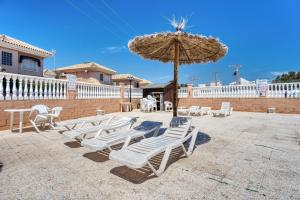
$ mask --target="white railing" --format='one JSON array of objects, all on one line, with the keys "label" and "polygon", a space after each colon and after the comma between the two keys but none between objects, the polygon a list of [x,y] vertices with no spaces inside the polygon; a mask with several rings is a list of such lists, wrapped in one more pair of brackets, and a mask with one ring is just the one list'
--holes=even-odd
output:
[{"label": "white railing", "polygon": [[[260,97],[256,84],[252,84],[250,85],[235,85],[221,86],[199,87],[193,87],[193,91],[192,93],[194,98],[255,98]],[[271,83],[273,84],[268,84],[268,88],[266,92],[266,97],[269,98],[300,98],[300,83]]]},{"label": "white railing", "polygon": [[252,85],[238,85],[220,86],[200,87],[193,87],[193,97],[198,98],[253,98],[258,97],[258,93],[256,91],[256,85],[254,84]]},{"label": "white railing", "polygon": [[62,80],[50,78],[46,78],[33,76],[24,75],[0,72],[0,100],[23,100],[46,99],[66,99],[67,93],[67,80]]},{"label": "white railing", "polygon": [[185,87],[181,87],[183,88],[178,89],[178,97],[183,98],[189,97],[188,96],[188,89]]},{"label": "white railing", "polygon": [[275,83],[269,84],[268,88],[267,97],[272,98],[300,98],[300,83],[298,82],[294,82],[296,83]]},{"label": "white railing", "polygon": [[[132,86],[131,91],[131,97],[134,98],[142,98],[143,96],[143,90],[140,88],[133,88]],[[124,96],[125,98],[129,98],[130,96],[130,89],[129,87],[125,87]]]},{"label": "white railing", "polygon": [[121,98],[120,89],[120,87],[119,86],[101,85],[94,84],[82,82],[77,82],[76,85],[76,98],[79,99],[88,99],[107,98]]}]

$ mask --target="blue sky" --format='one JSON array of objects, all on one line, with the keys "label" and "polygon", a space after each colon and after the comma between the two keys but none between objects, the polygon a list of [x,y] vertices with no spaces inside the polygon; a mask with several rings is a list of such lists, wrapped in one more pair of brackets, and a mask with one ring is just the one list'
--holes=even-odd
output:
[{"label": "blue sky", "polygon": [[[272,79],[277,74],[292,70],[300,70],[300,0],[253,0],[249,1],[233,0],[163,0],[142,1],[138,0],[53,0],[49,1],[31,0],[24,1],[20,0],[0,0],[0,15],[1,21],[0,32],[48,50],[56,49],[56,66],[64,66],[87,61],[93,61],[112,68],[120,73],[131,73],[154,82],[166,82],[172,79],[173,71],[173,63],[165,64],[155,61],[145,60],[129,51],[126,45],[133,36],[173,30],[167,19],[174,17],[185,17],[189,20],[187,32],[209,35],[217,37],[230,48],[227,55],[217,63],[186,65],[180,66],[179,77],[181,83],[189,83],[192,76],[196,76],[201,84],[213,79],[214,72],[218,72],[220,81],[227,83],[233,81],[232,70],[228,65],[237,63],[242,65],[241,76],[251,80],[268,78]],[[44,65],[50,69],[54,67],[53,58],[48,58]]]}]

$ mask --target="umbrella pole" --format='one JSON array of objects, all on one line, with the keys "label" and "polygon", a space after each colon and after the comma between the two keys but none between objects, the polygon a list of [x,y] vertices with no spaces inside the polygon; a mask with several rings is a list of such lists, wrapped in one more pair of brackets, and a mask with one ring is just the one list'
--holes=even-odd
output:
[{"label": "umbrella pole", "polygon": [[177,117],[177,112],[178,96],[178,73],[179,57],[179,45],[178,41],[175,41],[175,47],[174,64],[174,78],[173,85],[174,89],[173,102],[173,117]]}]

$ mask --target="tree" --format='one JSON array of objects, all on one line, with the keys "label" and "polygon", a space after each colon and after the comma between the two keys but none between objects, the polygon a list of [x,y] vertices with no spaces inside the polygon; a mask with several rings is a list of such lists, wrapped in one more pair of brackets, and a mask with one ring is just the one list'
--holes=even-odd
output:
[{"label": "tree", "polygon": [[300,82],[300,71],[296,72],[292,71],[288,72],[287,74],[285,73],[278,76],[271,82],[275,83],[279,83],[294,82]]}]

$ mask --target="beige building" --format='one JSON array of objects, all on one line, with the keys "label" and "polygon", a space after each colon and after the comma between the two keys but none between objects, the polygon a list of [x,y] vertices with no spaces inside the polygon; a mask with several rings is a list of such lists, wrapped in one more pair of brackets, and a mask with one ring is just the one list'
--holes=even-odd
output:
[{"label": "beige building", "polygon": [[123,85],[128,86],[130,85],[130,80],[128,79],[131,79],[131,85],[134,87],[139,88],[140,86],[140,82],[144,79],[142,79],[131,74],[116,74],[112,76],[112,79],[114,83],[114,85],[120,85],[120,83],[125,84]]},{"label": "beige building", "polygon": [[43,76],[43,69],[44,59],[52,56],[52,53],[24,42],[2,34],[0,37],[0,60],[1,60],[0,64],[1,70],[10,73],[29,75],[38,76]]},{"label": "beige building", "polygon": [[112,85],[112,75],[116,74],[116,71],[113,70],[107,67],[101,65],[94,62],[86,62],[82,63],[69,66],[58,68],[54,71],[57,73],[62,75],[67,74],[71,74],[76,75],[78,81],[92,83],[97,84],[101,84]]}]

